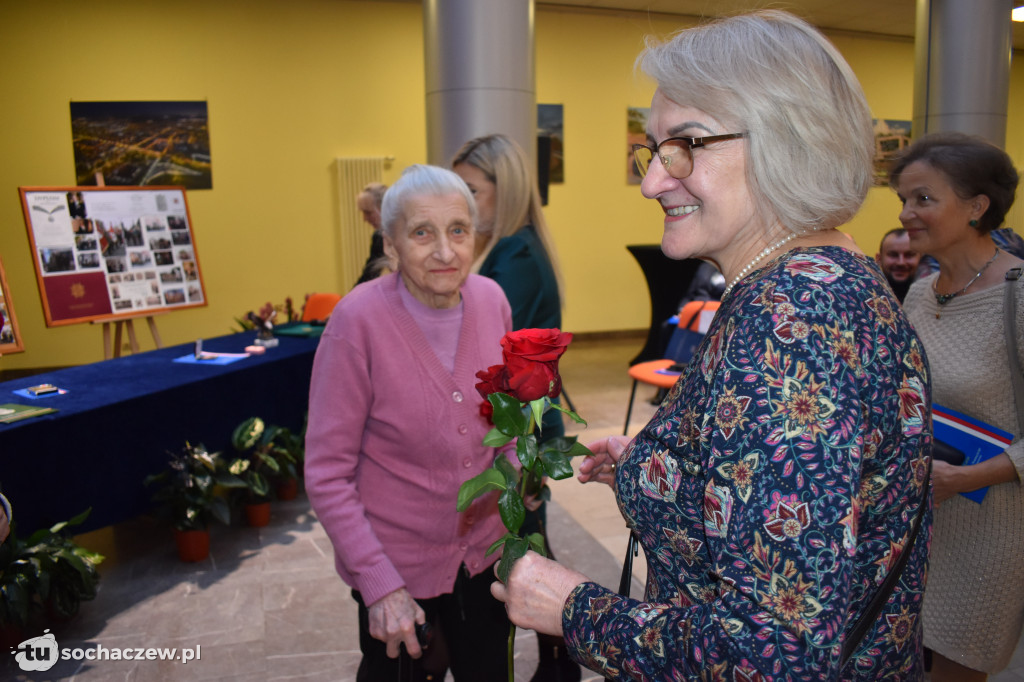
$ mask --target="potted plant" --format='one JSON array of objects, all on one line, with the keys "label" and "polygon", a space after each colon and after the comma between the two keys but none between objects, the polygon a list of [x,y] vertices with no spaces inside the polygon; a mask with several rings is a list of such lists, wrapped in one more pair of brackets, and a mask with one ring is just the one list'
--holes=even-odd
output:
[{"label": "potted plant", "polygon": [[204,560],[209,555],[209,524],[214,520],[230,524],[230,509],[226,499],[216,491],[217,485],[229,488],[245,487],[245,483],[224,469],[219,453],[209,453],[202,444],[194,445],[187,442],[179,453],[171,453],[168,468],[145,479],[145,485],[160,485],[152,499],[159,505],[160,513],[171,520],[181,561],[192,562]]},{"label": "potted plant", "polygon": [[88,550],[74,542],[65,531],[68,527],[81,524],[90,513],[91,508],[71,519],[37,531],[24,540],[18,537],[14,523],[7,539],[0,547],[0,624],[3,628],[3,640],[17,639],[12,643],[17,644],[33,613],[45,608],[53,617],[70,618],[78,613],[81,602],[95,599],[99,577],[96,567],[104,558],[101,554]]},{"label": "potted plant", "polygon": [[302,442],[285,427],[267,426],[260,417],[251,417],[239,424],[232,436],[232,445],[240,456],[229,465],[228,470],[245,482],[247,488],[243,496],[248,521],[251,526],[264,526],[269,523],[270,511],[270,480],[277,477],[298,478],[297,465],[301,456]]},{"label": "potted plant", "polygon": [[295,499],[298,493],[304,458],[305,426],[301,433],[296,434],[284,427],[271,427],[271,429],[278,429],[276,433],[272,434],[271,439],[279,448],[283,450],[277,458],[281,469],[276,478],[276,494],[278,499],[283,501]]}]

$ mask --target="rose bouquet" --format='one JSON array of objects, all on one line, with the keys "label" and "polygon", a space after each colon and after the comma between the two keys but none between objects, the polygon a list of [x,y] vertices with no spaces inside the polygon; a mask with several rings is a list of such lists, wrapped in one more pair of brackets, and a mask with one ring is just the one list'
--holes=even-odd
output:
[{"label": "rose bouquet", "polygon": [[[572,334],[555,329],[524,329],[506,334],[502,339],[503,363],[476,373],[480,381],[476,386],[484,400],[480,411],[495,426],[482,440],[485,446],[501,448],[515,440],[515,450],[521,469],[514,466],[503,452],[498,454],[492,467],[462,484],[458,496],[458,510],[464,512],[477,497],[495,490],[501,490],[498,503],[499,512],[507,533],[489,547],[488,554],[504,548],[496,570],[499,579],[506,582],[515,562],[531,549],[547,557],[542,534],[534,532],[524,537],[519,533],[525,519],[527,498],[550,499],[550,491],[544,483],[546,476],[559,481],[573,475],[570,457],[592,453],[574,437],[556,437],[544,439],[541,429],[544,414],[553,409],[565,414],[578,424],[587,424],[578,414],[551,401],[561,393],[561,381],[557,363],[572,339]],[[509,680],[513,679],[512,655],[515,629],[513,624],[509,639]]]}]

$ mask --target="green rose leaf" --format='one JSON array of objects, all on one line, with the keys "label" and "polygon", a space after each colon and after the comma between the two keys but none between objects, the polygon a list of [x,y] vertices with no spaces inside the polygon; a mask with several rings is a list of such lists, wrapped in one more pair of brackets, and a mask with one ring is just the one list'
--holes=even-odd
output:
[{"label": "green rose leaf", "polygon": [[490,468],[475,477],[464,482],[460,487],[458,495],[457,508],[459,512],[465,511],[476,498],[492,490],[506,490],[505,476],[495,468]]},{"label": "green rose leaf", "polygon": [[531,549],[542,556],[548,556],[543,535],[540,533],[532,533],[526,536],[529,543],[529,549]]},{"label": "green rose leaf", "polygon": [[516,538],[517,536],[511,533],[506,533],[506,534],[494,542],[488,549],[485,554],[485,556],[489,556],[495,551],[500,548],[509,540]]},{"label": "green rose leaf", "polygon": [[532,412],[533,422],[540,427],[545,409],[546,404],[550,404],[550,399],[546,397],[530,401],[529,406]]},{"label": "green rose leaf", "polygon": [[593,455],[593,452],[588,447],[577,441],[574,436],[574,441],[571,448],[567,454],[568,457],[584,456]]},{"label": "green rose leaf", "polygon": [[587,422],[582,418],[575,412],[558,404],[551,403],[551,407],[552,407],[562,412],[571,418],[574,422],[578,424],[587,425]]},{"label": "green rose leaf", "polygon": [[494,468],[500,471],[504,476],[507,488],[513,488],[518,485],[520,478],[520,473],[504,454],[499,454],[495,459]]},{"label": "green rose leaf", "polygon": [[555,480],[562,480],[571,477],[574,473],[569,459],[563,454],[557,451],[546,451],[540,454],[541,460],[548,475]]},{"label": "green rose leaf", "polygon": [[577,440],[577,436],[560,436],[548,439],[544,441],[542,449],[545,451],[557,451],[567,455],[573,445]]},{"label": "green rose leaf", "polygon": [[503,393],[491,393],[487,398],[493,407],[492,421],[497,429],[507,436],[517,436],[525,433],[528,426],[528,418],[523,412],[521,403],[513,397]]},{"label": "green rose leaf", "polygon": [[525,470],[533,470],[538,453],[538,446],[536,436],[532,433],[525,436],[520,436],[517,441],[516,448],[517,457]]},{"label": "green rose leaf", "polygon": [[499,498],[498,505],[500,515],[504,525],[512,533],[517,533],[524,522],[526,509],[522,499],[518,491],[513,488],[508,488],[504,490]]},{"label": "green rose leaf", "polygon": [[514,537],[508,539],[505,543],[502,556],[497,566],[497,576],[503,583],[507,583],[510,573],[515,562],[523,556],[524,556],[530,547],[530,541],[526,538]]},{"label": "green rose leaf", "polygon": [[512,440],[513,436],[510,436],[503,433],[497,428],[493,428],[486,435],[483,440],[483,445],[490,447],[499,447],[503,446]]}]

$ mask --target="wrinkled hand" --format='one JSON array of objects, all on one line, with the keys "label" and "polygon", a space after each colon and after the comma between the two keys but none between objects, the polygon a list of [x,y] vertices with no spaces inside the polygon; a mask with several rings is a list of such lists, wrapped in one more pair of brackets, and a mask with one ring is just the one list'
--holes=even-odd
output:
[{"label": "wrinkled hand", "polygon": [[418,658],[423,654],[415,632],[415,625],[425,623],[425,613],[404,587],[388,594],[368,607],[369,629],[371,636],[386,643],[386,653],[391,658],[398,658],[400,644],[404,643],[407,651],[412,658]]},{"label": "wrinkled hand", "polygon": [[957,480],[960,467],[948,463],[940,460],[933,460],[932,469],[933,502],[936,506],[960,492]]},{"label": "wrinkled hand", "polygon": [[497,599],[505,603],[510,620],[517,626],[534,630],[539,633],[562,636],[563,632],[562,625],[562,609],[570,594],[577,585],[587,581],[586,576],[534,552],[530,550],[514,564],[507,586],[498,581],[491,584],[491,593]]},{"label": "wrinkled hand", "polygon": [[594,481],[605,483],[610,486],[614,484],[617,463],[630,439],[624,436],[610,436],[587,445],[593,454],[586,457],[580,462],[578,480],[583,483]]}]

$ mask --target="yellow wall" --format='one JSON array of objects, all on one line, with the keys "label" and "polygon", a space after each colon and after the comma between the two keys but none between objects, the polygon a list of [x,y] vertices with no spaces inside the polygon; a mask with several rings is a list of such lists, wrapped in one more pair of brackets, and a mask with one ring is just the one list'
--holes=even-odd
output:
[{"label": "yellow wall", "polygon": [[[391,183],[404,166],[426,160],[421,11],[418,3],[345,0],[181,0],[174,2],[103,0],[88,2],[54,1],[0,4],[0,85],[6,95],[0,134],[0,248],[27,351],[3,357],[0,369],[89,363],[102,358],[101,331],[93,324],[46,328],[16,187],[74,184],[68,101],[119,100],[207,100],[209,110],[214,190],[190,192],[188,199],[210,306],[160,315],[158,323],[165,345],[229,333],[235,316],[290,295],[299,303],[306,292],[340,289],[337,199],[331,163],[338,156],[389,155],[397,158],[384,180]],[[566,183],[552,186],[547,214],[565,271],[567,296],[564,327],[577,332],[646,328],[649,322],[648,298],[642,275],[624,245],[660,242],[662,211],[624,182],[626,107],[648,105],[654,87],[632,71],[645,34],[666,34],[686,22],[636,14],[592,13],[539,7],[536,13],[537,100],[565,105]],[[910,119],[914,45],[907,41],[836,35],[832,36],[861,78],[876,117]],[[888,188],[872,189],[863,210],[846,229],[873,255],[880,234],[897,223],[898,204]],[[1024,75],[1015,69],[1010,111],[1021,111]],[[1024,158],[1022,138],[1011,125],[1008,148],[1016,158]],[[153,346],[143,333],[143,348]]]}]

